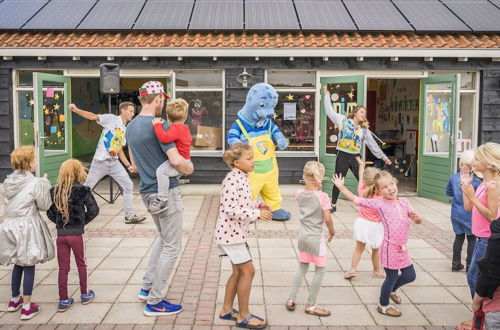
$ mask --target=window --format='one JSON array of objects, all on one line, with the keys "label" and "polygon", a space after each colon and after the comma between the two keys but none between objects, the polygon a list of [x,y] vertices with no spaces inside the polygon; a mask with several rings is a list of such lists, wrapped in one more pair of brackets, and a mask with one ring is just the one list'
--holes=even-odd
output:
[{"label": "window", "polygon": [[222,150],[224,138],[223,128],[224,108],[223,70],[193,70],[191,71],[177,71],[175,79],[176,87],[175,97],[185,99],[188,103],[188,118],[186,123],[189,127],[193,137],[192,148],[193,151]]},{"label": "window", "polygon": [[[34,136],[34,122],[35,116],[34,112],[35,106],[33,95],[33,71],[19,70],[16,76],[15,94],[16,98],[18,125],[18,135],[16,138],[18,142],[17,146],[35,145]],[[61,111],[60,106],[55,103],[51,104],[44,102],[44,107],[47,107],[44,112],[44,134],[50,138],[45,141],[46,149],[51,150],[59,150],[64,144],[63,135],[57,136],[60,126],[59,118],[56,114]],[[44,82],[44,97],[48,89],[53,94],[54,98],[47,98],[53,100],[60,97],[62,92],[63,84],[59,83]],[[35,72],[40,72],[56,74],[62,74],[62,71],[49,71],[39,70]]]},{"label": "window", "polygon": [[279,97],[277,105],[275,109],[275,122],[289,141],[289,146],[285,151],[314,151],[315,135],[315,129],[316,125],[315,120],[315,72],[311,71],[267,71],[267,82],[278,90]]}]

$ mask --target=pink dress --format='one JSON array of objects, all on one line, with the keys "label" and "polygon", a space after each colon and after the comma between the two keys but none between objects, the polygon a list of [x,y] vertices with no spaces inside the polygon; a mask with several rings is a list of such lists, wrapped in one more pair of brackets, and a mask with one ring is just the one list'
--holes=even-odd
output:
[{"label": "pink dress", "polygon": [[357,197],[354,201],[355,205],[371,208],[377,210],[384,226],[384,239],[380,248],[382,265],[384,268],[395,270],[405,268],[413,264],[406,249],[406,245],[409,237],[409,230],[411,219],[408,214],[415,211],[407,199],[401,198],[394,200],[389,200],[382,198],[373,198],[369,199]]},{"label": "pink dress", "polygon": [[[327,194],[321,191],[299,190],[295,196],[297,201],[299,202],[301,226],[299,230],[299,261],[303,263],[313,263],[318,267],[325,267],[327,250],[326,242],[328,238],[328,230],[324,221],[323,210],[330,210],[331,206],[329,198]],[[307,252],[306,250],[311,251],[315,251],[316,253]]]}]

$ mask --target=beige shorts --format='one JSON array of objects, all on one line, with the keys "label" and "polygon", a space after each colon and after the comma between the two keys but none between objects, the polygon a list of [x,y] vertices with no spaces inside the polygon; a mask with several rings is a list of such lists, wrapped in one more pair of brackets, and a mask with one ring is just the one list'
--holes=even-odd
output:
[{"label": "beige shorts", "polygon": [[237,265],[243,264],[247,262],[252,261],[252,257],[247,243],[239,243],[241,244],[227,245],[218,245],[219,256],[228,256],[232,264]]}]

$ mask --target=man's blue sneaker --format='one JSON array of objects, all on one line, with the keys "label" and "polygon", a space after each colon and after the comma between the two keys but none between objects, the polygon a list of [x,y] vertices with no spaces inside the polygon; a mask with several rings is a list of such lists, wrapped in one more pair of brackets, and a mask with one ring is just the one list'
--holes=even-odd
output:
[{"label": "man's blue sneaker", "polygon": [[183,310],[181,305],[172,304],[165,300],[164,300],[159,303],[155,305],[146,304],[146,306],[144,310],[144,315],[146,316],[150,316],[169,315],[176,314]]},{"label": "man's blue sneaker", "polygon": [[92,290],[88,290],[87,294],[81,294],[81,303],[84,305],[89,304],[95,297],[95,292]]},{"label": "man's blue sneaker", "polygon": [[150,290],[141,289],[138,296],[138,299],[144,301],[144,302],[147,301],[147,300]]},{"label": "man's blue sneaker", "polygon": [[74,304],[74,299],[70,297],[69,299],[65,300],[60,300],[58,306],[58,312],[65,312],[70,306]]}]

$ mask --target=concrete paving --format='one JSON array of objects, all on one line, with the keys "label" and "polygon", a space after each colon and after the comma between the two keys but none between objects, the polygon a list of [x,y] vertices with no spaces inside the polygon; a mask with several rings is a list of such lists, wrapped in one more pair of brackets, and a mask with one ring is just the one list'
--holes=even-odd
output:
[{"label": "concrete paving", "polygon": [[[382,279],[371,277],[370,250],[363,254],[357,277],[349,281],[343,279],[343,273],[348,269],[354,245],[351,232],[356,213],[355,206],[340,200],[334,219],[337,234],[328,247],[328,263],[317,303],[332,311],[331,317],[321,318],[305,314],[303,310],[313,272],[312,265],[299,291],[296,312],[288,312],[284,307],[297,263],[298,207],[292,196],[298,185],[284,185],[284,207],[292,212],[293,218],[286,222],[258,222],[252,225],[252,232],[249,241],[256,271],[250,302],[252,312],[268,319],[271,329],[302,327],[322,328],[343,326],[358,327],[369,329],[407,327],[412,329],[432,326],[449,327],[472,316],[465,272],[451,273],[451,249],[454,236],[450,224],[450,205],[417,197],[409,197],[413,207],[427,219],[423,225],[412,225],[408,248],[417,272],[417,281],[400,289],[403,302],[400,306],[403,316],[399,318],[391,318],[377,313],[376,308]],[[57,313],[57,259],[38,265],[32,300],[41,304],[41,313],[31,320],[21,322],[19,313],[5,313],[10,293],[10,267],[0,267],[0,328],[14,329],[21,325],[37,325],[44,329],[72,329],[85,327],[104,329],[138,328],[227,329],[235,323],[219,320],[218,315],[223,299],[226,282],[232,271],[228,258],[219,258],[212,240],[218,207],[218,185],[186,185],[182,187],[184,195],[184,219],[183,248],[166,297],[173,302],[182,304],[185,310],[176,316],[162,317],[145,317],[142,312],[144,306],[136,297],[141,285],[141,279],[156,237],[156,230],[150,217],[143,224],[125,225],[121,196],[113,206],[97,198],[101,208],[100,214],[86,229],[87,258],[89,273],[89,288],[96,290],[96,300],[85,307],[79,303],[78,277],[74,260],[69,278],[69,290],[78,303],[65,313]],[[134,197],[134,206],[138,214],[148,214],[137,193]],[[98,190],[106,191],[105,185]]]}]

